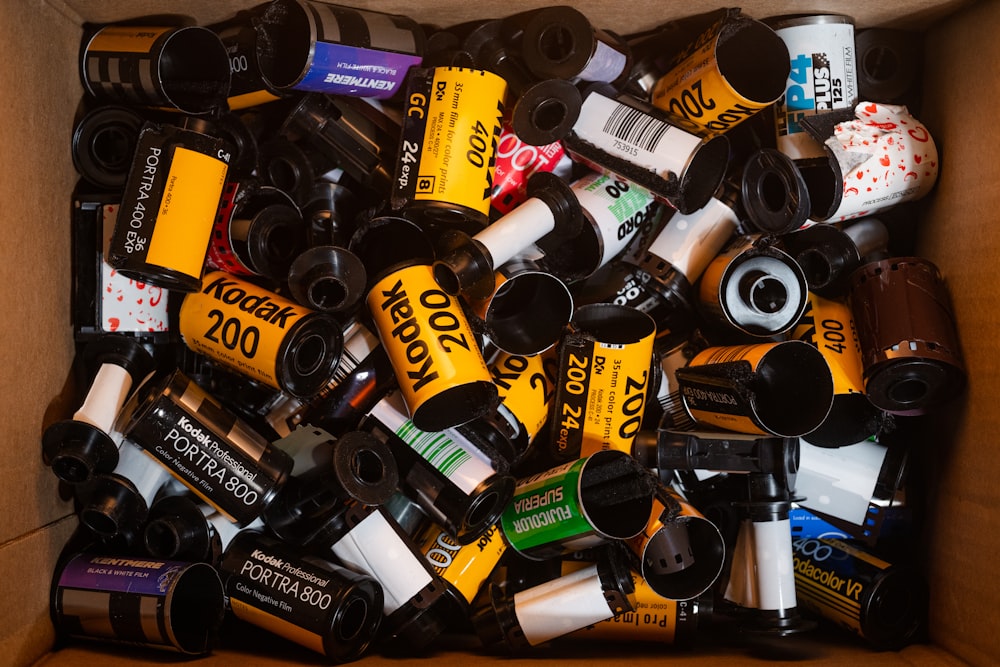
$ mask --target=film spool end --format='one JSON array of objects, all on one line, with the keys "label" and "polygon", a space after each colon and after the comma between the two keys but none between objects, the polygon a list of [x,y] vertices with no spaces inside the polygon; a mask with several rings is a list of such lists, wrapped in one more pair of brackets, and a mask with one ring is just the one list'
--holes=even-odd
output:
[{"label": "film spool end", "polygon": [[336,477],[346,492],[354,499],[366,505],[382,505],[395,494],[399,480],[398,468],[389,446],[369,433],[362,431],[351,431],[340,437],[335,446],[333,467]]},{"label": "film spool end", "polygon": [[334,246],[317,246],[302,253],[292,262],[288,276],[288,284],[293,297],[296,301],[312,309],[324,312],[341,312],[352,308],[364,294],[367,278],[367,272],[363,263],[354,253],[347,249]]},{"label": "film spool end", "polygon": [[809,191],[803,176],[791,158],[774,149],[761,149],[752,155],[744,165],[741,186],[743,203],[750,221],[762,233],[779,235],[789,233],[801,227],[809,216],[811,208]]},{"label": "film spool end", "polygon": [[139,129],[143,123],[142,116],[125,107],[111,105],[99,107],[88,113],[75,127],[72,142],[72,158],[76,170],[85,180],[101,188],[120,190],[124,188],[131,162],[138,140]]},{"label": "film spool end", "polygon": [[511,111],[511,126],[517,138],[527,144],[535,146],[544,146],[561,140],[568,134],[579,117],[582,100],[579,89],[566,79],[547,79],[534,84],[520,94]]},{"label": "film spool end", "polygon": [[119,450],[109,435],[100,429],[88,423],[74,420],[64,420],[53,424],[43,433],[42,441],[44,458],[58,479],[71,484],[81,484],[90,480],[97,474],[111,472],[116,467],[119,457]]},{"label": "film spool end", "polygon": [[97,479],[88,503],[80,510],[80,521],[95,533],[106,538],[112,538],[120,534],[129,533],[145,520],[148,510],[144,500],[132,484],[123,478],[110,475]]},{"label": "film spool end", "polygon": [[489,297],[496,287],[493,260],[487,248],[477,240],[458,230],[451,230],[441,235],[438,244],[444,252],[442,258],[434,262],[432,270],[434,278],[443,291],[453,296],[463,293],[474,299],[484,299]]}]

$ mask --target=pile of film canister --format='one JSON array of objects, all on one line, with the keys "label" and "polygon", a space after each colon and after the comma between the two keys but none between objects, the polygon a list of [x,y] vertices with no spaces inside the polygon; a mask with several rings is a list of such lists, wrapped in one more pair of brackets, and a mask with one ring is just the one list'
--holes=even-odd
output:
[{"label": "pile of film canister", "polygon": [[933,138],[918,118],[920,54],[911,35],[883,28],[857,31],[850,16],[752,16],[723,8],[624,36],[604,30],[571,6],[557,6],[449,26],[311,0],[273,0],[213,25],[144,23],[84,26],[80,71],[85,92],[73,134],[73,313],[79,410],[44,428],[44,463],[73,491],[80,524],[52,576],[52,619],[60,638],[141,644],[197,656],[217,648],[222,620],[267,631],[342,663],[382,649],[407,656],[432,650],[453,633],[475,634],[486,652],[520,651],[557,641],[648,641],[683,646],[732,637],[784,637],[835,624],[881,650],[923,640],[928,589],[909,553],[905,426],[960,392],[966,379],[948,294],[937,267],[909,251],[916,221],[907,204],[929,194],[940,162]]}]

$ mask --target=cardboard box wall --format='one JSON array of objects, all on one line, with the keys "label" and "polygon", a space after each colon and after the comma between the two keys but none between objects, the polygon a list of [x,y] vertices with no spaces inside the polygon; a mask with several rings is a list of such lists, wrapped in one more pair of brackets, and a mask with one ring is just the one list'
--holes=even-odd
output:
[{"label": "cardboard box wall", "polygon": [[[994,571],[1000,544],[1000,458],[996,457],[1000,406],[995,399],[1000,357],[995,351],[1000,309],[1000,228],[1000,130],[997,126],[1000,106],[1000,3],[991,1],[773,2],[757,0],[739,5],[754,18],[794,12],[838,12],[854,16],[858,27],[887,26],[923,29],[926,43],[925,98],[921,118],[931,130],[941,152],[941,175],[935,191],[919,208],[919,254],[934,261],[943,271],[953,298],[970,380],[964,396],[929,421],[924,441],[911,443],[926,461],[920,481],[926,489],[925,551],[918,556],[931,583],[930,644],[913,646],[898,653],[873,653],[847,633],[821,632],[787,655],[799,664],[878,664],[882,665],[997,664],[1000,660],[1000,583]],[[192,17],[202,24],[224,18],[249,1],[6,0],[0,4],[0,308],[0,614],[0,665],[162,664],[174,655],[81,643],[50,654],[54,639],[48,613],[49,585],[55,557],[76,525],[70,500],[61,496],[54,475],[41,463],[40,436],[46,425],[76,409],[69,382],[73,348],[70,309],[70,194],[76,180],[69,153],[74,113],[81,95],[77,59],[82,24],[168,12]],[[553,659],[583,662],[710,665],[763,663],[771,656],[736,646],[706,646],[685,654],[664,646],[589,645],[571,649],[543,650],[507,664],[543,664]],[[674,17],[718,7],[717,3],[674,0],[640,0],[629,3],[580,0],[573,2],[599,26],[622,32],[647,28]],[[491,5],[450,0],[416,5],[398,0],[359,0],[355,6],[408,14],[422,22],[445,26],[473,18],[500,16],[546,3],[529,1]],[[197,664],[319,664],[321,657],[283,641],[266,642],[255,632]],[[481,659],[477,642],[459,641],[429,658],[447,665]],[[372,653],[363,664],[397,663]]]}]

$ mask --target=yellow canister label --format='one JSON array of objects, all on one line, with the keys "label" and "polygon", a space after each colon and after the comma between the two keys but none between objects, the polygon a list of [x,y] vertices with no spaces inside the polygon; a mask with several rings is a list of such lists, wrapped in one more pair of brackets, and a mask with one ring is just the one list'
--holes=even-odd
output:
[{"label": "yellow canister label", "polygon": [[179,314],[180,334],[188,347],[269,386],[280,389],[278,367],[279,353],[288,334],[300,320],[313,312],[294,302],[224,272],[216,271],[205,276],[202,291],[185,295]]},{"label": "yellow canister label", "polygon": [[779,343],[765,343],[763,344],[756,344],[728,346],[709,347],[697,354],[691,361],[689,366],[695,366],[742,361],[750,363],[752,370],[756,370],[758,365],[765,355]]},{"label": "yellow canister label", "polygon": [[497,526],[493,525],[476,542],[461,546],[437,526],[431,526],[424,536],[421,551],[438,576],[452,584],[470,604],[486,580],[496,567],[501,557],[506,551],[506,545]]},{"label": "yellow canister label", "polygon": [[163,34],[177,28],[165,27],[145,27],[109,26],[100,30],[91,40],[87,48],[88,53],[97,52],[113,52],[146,53],[151,51],[156,40]]},{"label": "yellow canister label", "polygon": [[235,111],[257,106],[281,99],[281,98],[266,90],[256,91],[235,95],[228,98],[228,103],[230,110]]},{"label": "yellow canister label", "polygon": [[864,393],[863,370],[860,347],[852,312],[846,304],[810,293],[808,305],[803,317],[793,332],[793,337],[816,346],[825,358],[833,374],[835,394]]},{"label": "yellow canister label", "polygon": [[[745,404],[741,397],[735,395],[729,383],[721,383],[716,387],[709,377],[702,381],[684,381],[681,389],[685,404],[692,418],[698,422],[717,426],[724,429],[750,434],[771,435],[768,431],[761,428],[746,412],[753,407]],[[780,343],[767,343],[735,346],[708,347],[691,360],[689,367],[693,367],[736,362],[744,362],[750,372],[754,372],[765,355]]]},{"label": "yellow canister label", "polygon": [[172,269],[196,278],[200,277],[228,167],[222,160],[178,146],[174,151],[146,258],[148,263]]},{"label": "yellow canister label", "polygon": [[492,294],[485,298],[481,299],[469,299],[469,305],[472,313],[481,320],[485,321],[489,313],[489,310],[493,304],[493,300],[500,290],[501,286],[509,279],[500,271],[494,271],[494,288]]},{"label": "yellow canister label", "polygon": [[229,602],[235,617],[271,632],[302,646],[306,647],[321,654],[325,654],[325,650],[322,637],[288,621],[249,604],[232,595]]},{"label": "yellow canister label", "polygon": [[400,207],[408,202],[437,201],[464,206],[487,216],[489,210],[498,141],[501,133],[507,82],[501,77],[488,71],[456,67],[411,70],[402,134],[402,142],[393,193],[393,206]]},{"label": "yellow canister label", "polygon": [[749,118],[770,103],[750,100],[736,91],[720,71],[715,55],[716,41],[714,40],[704,45],[673,70],[659,79],[654,87],[651,98],[654,105],[693,122],[713,132],[722,132]]},{"label": "yellow canister label", "polygon": [[[559,462],[588,456],[599,451],[619,450],[631,455],[632,443],[641,425],[649,380],[656,326],[645,314],[626,306],[599,305],[601,312],[589,310],[581,321],[580,309],[571,324],[571,330],[560,343],[560,370],[551,429],[554,445],[554,454]],[[613,320],[621,338],[610,343],[607,326]],[[588,331],[593,329],[602,331],[603,341]]]},{"label": "yellow canister label", "polygon": [[503,403],[525,428],[530,443],[547,422],[558,379],[559,365],[556,349],[553,347],[537,355],[527,356],[516,355],[503,352],[488,366],[494,383],[498,388],[498,393]]},{"label": "yellow canister label", "polygon": [[491,378],[472,330],[457,299],[442,291],[434,279],[431,265],[418,264],[391,273],[373,286],[366,300],[381,341],[393,367],[400,389],[411,415],[427,400],[452,387],[479,381],[490,382]]}]

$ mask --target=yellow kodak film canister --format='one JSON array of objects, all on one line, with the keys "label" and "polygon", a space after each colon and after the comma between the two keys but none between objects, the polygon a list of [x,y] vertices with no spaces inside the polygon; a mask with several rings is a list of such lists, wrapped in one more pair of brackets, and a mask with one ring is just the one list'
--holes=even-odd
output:
[{"label": "yellow kodak film canister", "polygon": [[141,129],[122,197],[120,210],[108,250],[108,264],[127,277],[174,291],[190,292],[200,289],[203,268],[231,157],[230,151],[222,140],[199,131],[172,125],[159,126],[148,124]]},{"label": "yellow kodak film canister", "polygon": [[421,539],[421,551],[435,573],[448,583],[454,592],[460,595],[453,597],[459,605],[467,608],[472,602],[507,550],[507,546],[499,527],[495,525],[486,530],[476,542],[461,545],[444,530],[438,526],[429,524]]},{"label": "yellow kodak film canister", "polygon": [[813,346],[805,342],[792,340],[781,342],[707,348],[693,358],[687,367],[677,369],[676,375],[686,409],[695,421],[740,433],[797,437],[809,433],[822,424],[831,409],[834,393],[832,373],[823,355]]},{"label": "yellow kodak film canister", "polygon": [[391,197],[392,207],[417,212],[421,223],[443,224],[447,227],[465,225],[476,231],[487,223],[493,184],[497,147],[501,132],[507,86],[502,77],[484,70],[456,67],[412,68],[408,78],[401,142]]},{"label": "yellow kodak film canister", "polygon": [[206,274],[204,289],[186,295],[179,311],[179,331],[187,346],[250,378],[298,397],[312,397],[329,383],[338,365],[343,347],[343,329],[332,316],[312,311],[254,284],[219,271]]},{"label": "yellow kodak film canister", "polygon": [[509,410],[525,429],[528,442],[532,441],[544,426],[548,418],[558,379],[558,358],[555,348],[550,348],[541,354],[530,356],[523,356],[501,352],[489,365],[490,372],[504,406]]},{"label": "yellow kodak film canister", "polygon": [[560,370],[551,425],[552,455],[560,462],[588,456],[596,452],[612,449],[631,454],[632,443],[640,428],[649,386],[656,325],[648,315],[634,308],[613,304],[590,304],[577,309],[560,345]]},{"label": "yellow kodak film canister", "polygon": [[809,442],[820,447],[840,447],[856,443],[875,435],[881,423],[881,413],[865,394],[861,350],[852,310],[842,301],[827,299],[811,292],[806,312],[792,333],[793,337],[816,346],[827,361],[833,374],[834,388],[834,400],[829,415],[821,426],[809,434]]},{"label": "yellow kodak film canister", "polygon": [[425,431],[439,431],[465,423],[496,409],[498,394],[474,334],[457,299],[440,290],[429,264],[415,264],[390,273],[372,286],[366,300],[380,338],[392,365],[411,419],[416,427]]},{"label": "yellow kodak film canister", "polygon": [[787,48],[783,40],[768,26],[744,15],[727,13],[696,40],[693,50],[657,81],[652,92],[652,102],[656,106],[688,120],[714,133],[721,133],[735,126],[777,100],[782,95],[790,68]]}]

